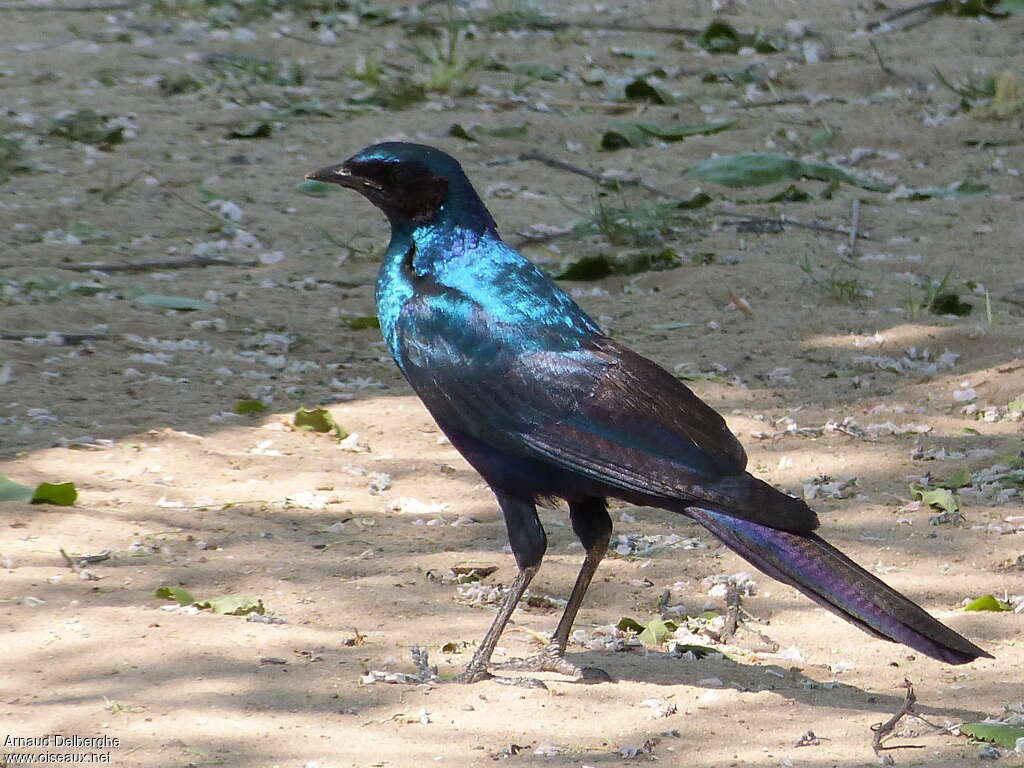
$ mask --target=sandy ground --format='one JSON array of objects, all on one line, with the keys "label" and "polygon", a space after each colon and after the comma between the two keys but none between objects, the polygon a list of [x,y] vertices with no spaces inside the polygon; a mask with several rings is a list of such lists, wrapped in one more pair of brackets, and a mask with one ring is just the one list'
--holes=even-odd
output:
[{"label": "sandy ground", "polygon": [[[791,19],[828,38],[823,51],[813,35],[784,53],[710,56],[679,36],[579,29],[465,39],[463,55],[543,63],[564,75],[551,82],[477,68],[465,76],[477,93],[436,94],[402,111],[343,110],[362,85],[344,74],[375,52],[415,69],[401,26],[358,23],[317,46],[278,33],[312,38],[308,23],[286,18],[233,25],[224,34],[154,13],[0,11],[0,103],[35,168],[0,185],[0,333],[95,333],[84,342],[0,340],[0,473],[22,483],[74,481],[80,494],[74,507],[0,503],[0,737],[56,734],[117,737],[118,747],[85,749],[121,766],[479,766],[493,764],[595,766],[659,760],[673,766],[849,766],[875,764],[870,728],[900,709],[905,677],[915,684],[919,712],[940,725],[1003,715],[1024,702],[1023,614],[960,612],[964,598],[1024,594],[1021,495],[961,492],[965,522],[929,525],[936,510],[910,505],[909,481],[984,469],[1021,450],[1022,426],[1005,407],[1024,392],[1024,286],[1021,118],[986,120],[936,84],[933,65],[953,79],[1023,67],[1024,17],[996,22],[948,17],[876,38],[882,65],[858,28],[886,12],[879,3],[746,2],[727,4],[735,28],[780,30]],[[661,648],[609,651],[595,641],[622,617],[654,618],[662,594],[689,611],[724,608],[709,579],[750,569],[694,525],[655,510],[615,507],[616,533],[674,545],[606,560],[580,614],[571,659],[606,669],[616,682],[591,686],[544,674],[549,689],[365,683],[372,671],[412,672],[409,646],[424,645],[445,675],[463,666],[494,615],[442,576],[456,565],[497,565],[477,594],[513,578],[503,526],[490,493],[439,432],[390,362],[374,328],[353,330],[347,318],[372,315],[375,257],[388,237],[384,220],[356,195],[305,196],[295,188],[303,174],[387,137],[435,143],[460,157],[510,241],[532,225],[565,226],[594,204],[589,180],[514,158],[531,149],[594,171],[621,170],[686,198],[696,187],[680,170],[713,154],[776,150],[802,156],[824,124],[836,135],[821,156],[914,188],[977,180],[992,190],[983,199],[906,200],[845,185],[824,200],[822,181],[797,181],[810,201],[739,206],[733,210],[848,226],[854,199],[862,199],[852,267],[841,266],[848,236],[787,226],[782,232],[744,231],[733,218],[696,210],[697,226],[666,236],[685,267],[565,286],[613,335],[671,369],[720,374],[691,382],[743,439],[755,473],[799,495],[820,475],[857,480],[842,498],[814,499],[825,537],[997,657],[954,669],[868,637],[763,575],[744,604],[777,653],[748,631],[721,658],[678,659]],[[209,77],[208,55],[229,53],[303,62],[304,85],[230,84],[169,96],[158,87],[159,77]],[[611,153],[597,150],[601,132],[615,118],[693,123],[735,116],[736,127],[715,135]],[[703,27],[714,17],[709,2],[639,2],[559,11],[566,19]],[[679,104],[606,106],[604,89],[579,78],[594,67],[619,74],[661,66]],[[912,720],[894,756],[899,765],[954,766],[981,761],[979,746]],[[562,510],[543,510],[550,548],[532,594],[567,597],[581,556]],[[52,116],[84,107],[127,119],[129,138],[106,152],[48,134]],[[280,624],[170,607],[154,590],[181,585],[200,599],[236,593],[258,598]],[[528,655],[559,615],[542,601],[515,614],[497,657]],[[966,318],[914,311],[923,275],[938,280],[950,270],[949,286],[976,307]],[[199,246],[244,265],[85,273],[70,266],[184,260]],[[622,249],[593,236],[531,246],[529,253],[549,265]],[[360,452],[342,449],[334,438],[290,428],[298,406],[327,406]],[[769,88],[702,81],[699,72],[757,64],[771,76]],[[526,136],[469,142],[447,136],[452,123],[526,127]],[[244,235],[226,235],[200,187],[235,203]],[[872,292],[854,304],[833,298],[824,286],[833,268]],[[161,310],[131,300],[145,293],[208,301],[198,312]],[[83,578],[65,565],[58,549],[77,555],[113,551]],[[732,190],[703,185],[717,200],[766,198],[786,185]],[[262,119],[274,123],[269,139],[226,139],[228,131]],[[316,99],[330,115],[279,116],[281,105]],[[654,62],[618,57],[611,49],[654,49]],[[267,413],[237,416],[236,402],[262,399]],[[68,289],[90,279],[104,288],[92,296]],[[808,729],[822,739],[815,746],[793,746]],[[750,109],[747,101],[813,99]],[[634,206],[654,199],[633,189]],[[806,258],[819,284],[799,269]]]}]

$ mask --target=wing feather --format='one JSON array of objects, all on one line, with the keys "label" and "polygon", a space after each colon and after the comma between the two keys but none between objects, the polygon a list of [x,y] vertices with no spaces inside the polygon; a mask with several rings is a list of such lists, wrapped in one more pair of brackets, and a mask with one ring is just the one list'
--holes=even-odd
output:
[{"label": "wing feather", "polygon": [[722,417],[667,371],[609,338],[593,334],[574,339],[554,328],[542,329],[527,339],[517,336],[517,329],[494,323],[479,307],[425,294],[405,306],[398,326],[405,375],[436,419],[507,454],[539,460],[607,486],[608,495],[680,510],[698,502],[730,515],[793,531],[813,530],[818,518],[803,502],[782,493],[745,472],[746,455]]}]

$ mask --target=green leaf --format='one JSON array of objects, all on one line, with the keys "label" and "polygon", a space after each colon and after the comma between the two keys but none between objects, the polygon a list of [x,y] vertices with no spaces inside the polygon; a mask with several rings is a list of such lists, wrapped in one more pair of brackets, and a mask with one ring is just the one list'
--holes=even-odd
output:
[{"label": "green leaf", "polygon": [[350,329],[355,330],[360,330],[380,328],[379,318],[376,316],[359,316],[344,318]]},{"label": "green leaf", "polygon": [[914,498],[929,506],[936,507],[948,512],[955,512],[959,511],[959,503],[956,495],[948,489],[944,488],[938,488],[930,490],[920,484],[914,483],[909,486]]},{"label": "green leaf", "polygon": [[509,72],[544,81],[556,81],[562,79],[562,74],[548,65],[542,62],[537,62],[526,61],[522,62],[515,62],[506,66]]},{"label": "green leaf", "polygon": [[448,135],[468,141],[479,142],[482,137],[489,137],[512,139],[521,139],[527,136],[528,128],[525,124],[500,125],[489,127],[484,127],[478,124],[466,125],[455,123],[449,129]]},{"label": "green leaf", "polygon": [[637,60],[655,60],[659,55],[659,51],[652,49],[612,47],[609,51],[615,56]]},{"label": "green leaf", "polygon": [[600,144],[601,149],[612,151],[624,148],[638,148],[646,146],[650,143],[650,134],[645,131],[636,123],[615,121],[610,128],[603,133]]},{"label": "green leaf", "polygon": [[737,30],[728,23],[716,20],[711,22],[696,40],[697,45],[711,53],[719,53],[736,54],[741,46],[741,38]]},{"label": "green leaf", "polygon": [[673,105],[677,103],[676,97],[668,90],[647,80],[643,77],[638,77],[626,85],[624,91],[625,97],[630,100],[644,101],[661,105]]},{"label": "green leaf", "polygon": [[820,162],[805,162],[789,156],[775,153],[748,153],[715,157],[704,160],[689,168],[684,173],[699,179],[733,187],[759,186],[782,181],[810,178],[825,181],[837,181],[876,191],[888,191],[891,187],[875,180],[855,176],[836,166]]},{"label": "green leaf", "polygon": [[665,128],[653,123],[645,122],[637,123],[644,131],[658,138],[668,141],[678,141],[690,136],[714,134],[728,129],[736,123],[736,119],[724,119],[705,123],[689,124],[681,124]]},{"label": "green leaf", "polygon": [[174,599],[181,606],[195,605],[199,609],[210,609],[214,614],[225,615],[245,615],[249,613],[266,613],[261,600],[241,595],[224,595],[215,597],[205,601],[197,600],[185,589],[177,586],[165,586],[157,589],[155,595],[160,598]]},{"label": "green leaf", "polygon": [[681,124],[674,126],[664,127],[652,122],[644,121],[613,121],[611,127],[602,135],[601,148],[607,150],[614,150],[626,147],[636,148],[648,145],[652,137],[671,142],[678,141],[690,136],[705,134],[713,134],[728,129],[737,122],[734,118],[705,123],[693,124]]},{"label": "green leaf", "polygon": [[682,259],[676,251],[668,246],[658,251],[643,251],[623,253],[617,263],[612,264],[613,271],[618,274],[631,275],[649,271],[661,271],[674,269],[682,265]]},{"label": "green leaf", "polygon": [[929,305],[929,310],[932,314],[941,315],[948,315],[965,316],[970,314],[973,309],[973,305],[965,301],[961,300],[957,294],[952,292],[946,292],[936,295]]},{"label": "green leaf", "polygon": [[261,600],[243,595],[232,594],[215,597],[200,605],[201,608],[209,607],[212,613],[220,615],[246,615],[250,613],[265,614],[265,609]]},{"label": "green leaf", "polygon": [[811,194],[792,184],[790,184],[780,192],[767,198],[764,202],[805,202],[811,199]]},{"label": "green leaf", "polygon": [[1013,414],[1024,412],[1024,395],[1022,395],[1009,402],[1007,407],[1008,413]]},{"label": "green leaf", "polygon": [[556,280],[588,281],[601,279],[613,273],[612,265],[608,258],[602,255],[584,257],[571,263],[559,274],[555,276]]},{"label": "green leaf", "polygon": [[971,485],[971,475],[968,469],[961,468],[948,478],[943,480],[932,480],[937,487],[953,490]]},{"label": "green leaf", "polygon": [[944,187],[923,187],[909,189],[903,199],[916,200],[939,199],[976,199],[991,196],[991,186],[980,182],[969,180],[964,180]]},{"label": "green leaf", "polygon": [[175,586],[165,586],[157,589],[155,595],[160,598],[167,598],[176,600],[180,606],[193,605],[196,601],[186,589]]},{"label": "green leaf", "polygon": [[1005,602],[998,599],[991,594],[977,598],[966,605],[963,609],[965,611],[981,611],[1004,612],[1013,610],[1012,606]]},{"label": "green leaf", "polygon": [[713,198],[705,192],[697,192],[689,199],[680,201],[677,205],[678,209],[689,210],[702,208],[714,201]]},{"label": "green leaf", "polygon": [[263,402],[259,400],[249,399],[237,401],[233,408],[233,412],[240,415],[260,414],[268,411],[268,406]]},{"label": "green leaf", "polygon": [[300,192],[308,196],[320,198],[326,197],[331,190],[332,185],[324,182],[313,180],[305,180],[298,183],[295,188]]},{"label": "green leaf", "polygon": [[55,484],[44,482],[39,484],[35,489],[15,482],[4,476],[0,476],[0,502],[8,501],[29,502],[34,504],[45,503],[63,506],[71,506],[77,498],[77,493],[74,483],[70,482]]},{"label": "green leaf", "polygon": [[689,652],[694,654],[697,659],[701,659],[709,655],[719,653],[716,649],[706,646],[694,644],[677,644],[675,647],[676,651],[683,653]]},{"label": "green leaf", "polygon": [[333,432],[340,439],[347,437],[348,433],[336,422],[330,412],[323,408],[309,409],[300,408],[294,413],[293,424],[300,429],[322,433]]},{"label": "green leaf", "polygon": [[773,36],[758,29],[749,39],[749,42],[755,49],[759,53],[775,53],[785,51],[789,42],[785,37],[779,36]]},{"label": "green leaf", "polygon": [[642,632],[639,633],[638,638],[645,646],[652,647],[662,645],[672,634],[679,627],[673,622],[667,622],[658,617],[654,617],[645,626]]},{"label": "green leaf", "polygon": [[459,123],[455,123],[449,128],[448,135],[457,138],[473,142],[479,142],[479,138],[468,128]]},{"label": "green leaf", "polygon": [[980,435],[981,433],[976,429],[969,427],[965,427],[958,431],[962,434],[969,435]]},{"label": "green leaf", "polygon": [[812,148],[818,150],[822,149],[830,144],[835,139],[835,133],[827,124],[821,129],[810,136],[809,143]]},{"label": "green leaf", "polygon": [[34,504],[45,503],[63,506],[69,506],[73,505],[77,497],[77,491],[73,482],[68,482],[56,484],[42,482],[35,490],[30,501]]},{"label": "green leaf", "polygon": [[995,723],[967,723],[959,726],[959,731],[975,740],[989,742],[1008,749],[1015,749],[1018,741],[1024,738],[1024,727]]},{"label": "green leaf", "polygon": [[123,142],[124,125],[110,124],[107,119],[90,109],[82,109],[52,120],[50,126],[50,133],[73,141],[109,148],[113,145]]},{"label": "green leaf", "polygon": [[151,294],[143,294],[134,298],[135,303],[154,308],[185,311],[206,310],[213,309],[214,305],[201,300],[184,297],[170,296]]},{"label": "green leaf", "polygon": [[628,631],[630,630],[638,633],[643,631],[644,625],[629,617],[624,617],[619,620],[616,626],[617,629],[621,631]]},{"label": "green leaf", "polygon": [[664,643],[679,626],[673,621],[665,621],[659,617],[654,617],[644,625],[630,617],[622,617],[616,626],[621,631],[632,631],[637,633],[639,639],[647,646],[658,646]]},{"label": "green leaf", "polygon": [[0,475],[0,502],[8,501],[31,502],[35,493],[32,488],[15,482],[4,476]]},{"label": "green leaf", "polygon": [[244,139],[267,138],[271,137],[273,133],[273,126],[268,121],[252,121],[243,124],[232,129],[227,133],[227,138],[232,139]]},{"label": "green leaf", "polygon": [[749,67],[745,68],[723,68],[708,70],[701,75],[702,82],[718,82],[723,81],[738,84],[750,84],[763,81],[765,77],[763,73],[759,73],[755,67]]}]

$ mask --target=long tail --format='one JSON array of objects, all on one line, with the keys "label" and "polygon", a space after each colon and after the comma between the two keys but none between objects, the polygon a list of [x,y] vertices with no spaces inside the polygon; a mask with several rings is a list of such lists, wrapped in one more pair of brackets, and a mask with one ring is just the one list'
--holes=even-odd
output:
[{"label": "long tail", "polygon": [[771,528],[702,508],[690,507],[686,513],[713,533],[729,547],[768,575],[797,589],[822,606],[876,637],[904,644],[935,659],[952,664],[962,664],[991,655],[934,618],[917,605],[872,575],[814,533],[797,534]]}]

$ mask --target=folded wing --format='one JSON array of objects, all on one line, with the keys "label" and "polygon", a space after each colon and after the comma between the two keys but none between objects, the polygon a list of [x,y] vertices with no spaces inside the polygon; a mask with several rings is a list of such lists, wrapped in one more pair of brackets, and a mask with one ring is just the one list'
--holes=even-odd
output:
[{"label": "folded wing", "polygon": [[739,518],[790,531],[810,531],[817,526],[817,517],[802,501],[789,497],[745,472],[746,455],[722,418],[667,371],[606,337],[590,334],[573,338],[556,326],[534,328],[528,340],[517,336],[515,328],[494,323],[477,306],[427,294],[405,306],[399,325],[405,375],[438,421],[461,430],[507,454],[534,458],[606,485],[609,494],[641,504],[654,504],[681,512],[696,503]]}]

